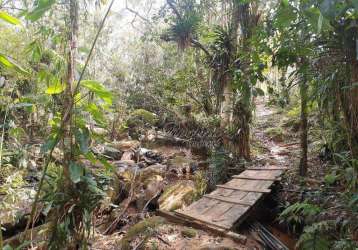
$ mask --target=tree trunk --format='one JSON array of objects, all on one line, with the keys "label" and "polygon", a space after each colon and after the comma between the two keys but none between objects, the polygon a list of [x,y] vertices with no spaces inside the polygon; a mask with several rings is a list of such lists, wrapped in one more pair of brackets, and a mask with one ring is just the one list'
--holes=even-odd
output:
[{"label": "tree trunk", "polygon": [[[358,82],[358,62],[354,59],[352,59],[350,71],[351,77],[351,84],[350,88],[341,88],[341,102],[348,134],[348,140],[351,153],[354,158],[358,158],[358,88],[351,85]],[[346,83],[342,83],[342,85],[346,85]]]},{"label": "tree trunk", "polygon": [[75,68],[77,49],[78,23],[78,1],[74,0],[70,0],[70,21],[69,44],[68,57],[66,86],[63,107],[63,120],[64,138],[63,142],[64,158],[64,163],[63,167],[64,175],[64,188],[70,188],[72,184],[70,178],[69,167],[73,157],[73,138],[71,130],[72,122],[72,107],[73,89],[75,82]]},{"label": "tree trunk", "polygon": [[301,156],[299,168],[299,172],[300,176],[306,176],[307,170],[307,149],[308,143],[307,138],[308,132],[307,111],[307,90],[308,90],[307,86],[307,82],[305,78],[305,76],[303,80],[300,84],[301,109]]}]

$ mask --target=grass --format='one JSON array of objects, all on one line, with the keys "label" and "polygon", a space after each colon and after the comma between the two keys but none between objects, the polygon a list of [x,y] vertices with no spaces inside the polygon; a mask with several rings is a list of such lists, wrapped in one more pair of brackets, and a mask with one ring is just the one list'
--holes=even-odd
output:
[{"label": "grass", "polygon": [[284,130],[282,128],[278,127],[274,128],[268,128],[265,130],[265,134],[271,138],[272,139],[276,141],[283,141],[284,137]]},{"label": "grass", "polygon": [[182,230],[181,233],[181,234],[183,237],[192,238],[196,237],[197,233],[197,231],[195,229],[191,228],[186,228]]}]

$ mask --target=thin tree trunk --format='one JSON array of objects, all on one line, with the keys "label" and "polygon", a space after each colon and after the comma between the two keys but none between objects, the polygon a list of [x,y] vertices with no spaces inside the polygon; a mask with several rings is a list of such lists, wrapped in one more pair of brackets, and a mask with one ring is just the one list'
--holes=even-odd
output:
[{"label": "thin tree trunk", "polygon": [[62,120],[64,134],[63,139],[64,163],[63,167],[64,177],[64,187],[65,191],[71,188],[72,184],[70,177],[69,167],[73,157],[73,149],[72,151],[73,143],[73,138],[71,130],[72,122],[72,108],[73,88],[75,81],[75,67],[77,46],[78,26],[78,1],[74,0],[70,0],[70,24],[69,41],[68,60],[67,67],[66,88],[64,93],[63,114]]},{"label": "thin tree trunk", "polygon": [[308,90],[307,86],[307,82],[305,78],[305,76],[303,80],[300,84],[301,109],[301,156],[299,168],[299,172],[300,176],[306,176],[307,170],[307,155],[308,149],[307,151],[308,144],[307,135],[308,137],[308,132],[307,111],[307,90]]}]

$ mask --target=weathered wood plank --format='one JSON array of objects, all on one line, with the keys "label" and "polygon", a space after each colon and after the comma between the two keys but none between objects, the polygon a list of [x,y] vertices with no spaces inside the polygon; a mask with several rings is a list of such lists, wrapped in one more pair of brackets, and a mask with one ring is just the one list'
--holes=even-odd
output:
[{"label": "weathered wood plank", "polygon": [[208,195],[204,195],[204,197],[211,199],[217,200],[229,203],[240,205],[247,206],[251,206],[255,204],[256,203],[249,202],[245,202],[243,201],[230,198],[227,198],[215,195],[209,194]]},{"label": "weathered wood plank", "polygon": [[279,181],[282,179],[278,177],[278,178],[261,177],[253,177],[237,176],[233,176],[233,178],[237,179],[252,180],[265,180],[274,182],[275,181]]},{"label": "weathered wood plank", "polygon": [[247,170],[286,170],[289,168],[285,167],[274,167],[270,166],[272,167],[251,167],[245,169]]},{"label": "weathered wood plank", "polygon": [[272,181],[258,180],[237,179],[236,179],[233,179],[231,180],[225,184],[225,186],[236,187],[238,187],[246,189],[256,188],[259,189],[267,189],[271,187],[273,183]]},{"label": "weathered wood plank", "polygon": [[217,185],[216,187],[224,189],[234,190],[241,191],[251,192],[264,193],[269,193],[272,191],[269,189],[259,189],[251,188],[247,188],[233,187],[225,185]]},{"label": "weathered wood plank", "polygon": [[255,178],[259,180],[261,179],[276,180],[274,179],[278,177],[284,172],[281,170],[245,170],[245,171],[240,174],[241,175],[237,175],[234,177],[245,177],[251,179]]},{"label": "weathered wood plank", "polygon": [[192,218],[188,219],[174,213],[160,210],[158,210],[158,215],[164,217],[170,221],[176,223],[182,224],[186,226],[190,226],[197,229],[209,231],[224,237],[228,237],[234,240],[243,244],[245,244],[247,239],[247,237],[243,235],[238,234],[231,231],[225,230],[224,229],[209,225],[205,222],[201,222]]}]

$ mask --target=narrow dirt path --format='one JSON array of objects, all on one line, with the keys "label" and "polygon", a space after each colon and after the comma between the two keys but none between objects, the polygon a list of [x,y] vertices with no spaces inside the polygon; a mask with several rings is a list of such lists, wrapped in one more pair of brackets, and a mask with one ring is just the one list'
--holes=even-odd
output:
[{"label": "narrow dirt path", "polygon": [[[264,152],[260,153],[256,155],[256,161],[258,161],[260,165],[274,165],[280,167],[288,167],[292,166],[292,160],[291,153],[299,148],[299,144],[296,140],[288,139],[285,135],[283,130],[281,130],[280,124],[284,116],[272,107],[267,106],[267,101],[263,98],[256,100],[255,122],[253,129],[253,140],[257,143],[259,143],[262,148]],[[270,130],[276,133],[274,136],[268,134]]]}]

